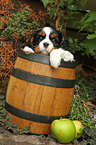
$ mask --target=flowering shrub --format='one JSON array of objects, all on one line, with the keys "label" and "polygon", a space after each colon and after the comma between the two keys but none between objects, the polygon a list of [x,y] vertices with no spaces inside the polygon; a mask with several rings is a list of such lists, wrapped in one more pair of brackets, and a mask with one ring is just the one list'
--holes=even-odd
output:
[{"label": "flowering shrub", "polygon": [[[81,121],[84,127],[84,134],[82,135],[82,139],[81,144],[85,144],[83,143],[87,144],[87,143],[91,144],[95,144],[95,130],[96,114],[94,113],[92,113],[87,104],[88,100],[88,94],[86,90],[82,92],[79,86],[77,85],[75,85],[75,91],[74,95],[73,100],[70,111],[70,119],[73,120],[77,120]],[[76,142],[79,143],[77,140],[74,140],[75,144]],[[86,143],[86,139],[87,137],[87,141]],[[83,99],[86,98],[86,100]],[[86,93],[86,97],[85,95]]]},{"label": "flowering shrub", "polygon": [[0,34],[4,28],[5,25],[7,25],[7,21],[9,21],[10,20],[9,15],[11,12],[13,8],[14,10],[14,6],[11,1],[12,0],[1,0],[0,3]]},{"label": "flowering shrub", "polygon": [[1,0],[0,3],[0,15],[4,15],[4,16],[8,15],[11,11],[13,8],[14,10],[14,6],[12,2],[10,1],[12,0]]},{"label": "flowering shrub", "polygon": [[16,49],[14,49],[12,48],[12,44],[7,43],[9,44],[1,42],[0,54],[1,62],[0,77],[3,82],[4,83],[2,87],[4,88],[2,89],[6,89],[6,86],[8,82],[9,77],[11,73],[13,64],[14,64],[16,57],[15,58],[16,54]]},{"label": "flowering shrub", "polygon": [[[5,87],[8,82],[8,79],[11,73],[12,69],[12,67],[16,59],[17,55],[17,54],[22,47],[24,46],[27,39],[30,38],[32,32],[37,30],[44,26],[47,16],[45,12],[39,11],[38,14],[32,9],[28,8],[30,7],[25,4],[20,6],[22,7],[15,13],[11,13],[11,10],[14,9],[14,5],[12,4],[11,0],[1,0],[0,5],[1,10],[0,13],[0,31],[1,35],[0,40],[1,41],[0,48],[1,67],[0,76],[1,81],[3,81],[3,88]],[[11,42],[10,43],[6,42],[6,40]]]},{"label": "flowering shrub", "polygon": [[46,17],[47,17],[45,13],[41,11],[38,12],[38,16],[36,13],[36,12],[28,7],[24,7],[17,12],[18,13],[13,13],[8,17],[10,18],[6,23],[6,25],[2,24],[4,25],[4,28],[1,33],[4,38],[5,36],[5,39],[9,40],[16,39],[25,40],[27,32],[27,31],[31,30],[30,31],[31,34],[32,32],[37,30],[44,26],[45,24]]}]

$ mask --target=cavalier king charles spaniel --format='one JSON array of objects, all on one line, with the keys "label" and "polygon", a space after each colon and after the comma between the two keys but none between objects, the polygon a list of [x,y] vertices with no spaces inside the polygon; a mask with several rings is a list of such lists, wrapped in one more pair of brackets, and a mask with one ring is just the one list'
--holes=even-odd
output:
[{"label": "cavalier king charles spaniel", "polygon": [[41,30],[33,32],[30,39],[28,39],[27,47],[26,45],[23,50],[26,54],[35,53],[39,53],[47,55],[50,55],[50,62],[51,66],[57,69],[60,64],[62,58],[65,61],[72,61],[70,62],[74,61],[74,56],[69,52],[68,41],[65,37],[62,31],[58,31],[50,27],[45,27],[41,29]]}]

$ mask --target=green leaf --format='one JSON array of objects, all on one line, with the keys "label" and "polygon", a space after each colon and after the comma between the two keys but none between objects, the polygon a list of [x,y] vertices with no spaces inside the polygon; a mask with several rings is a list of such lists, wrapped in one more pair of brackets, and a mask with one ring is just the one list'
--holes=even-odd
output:
[{"label": "green leaf", "polygon": [[67,8],[71,10],[78,10],[79,8],[77,6],[73,5],[68,5],[68,7]]},{"label": "green leaf", "polygon": [[53,0],[41,0],[45,8],[46,8],[48,3],[53,3],[55,1]]},{"label": "green leaf", "polygon": [[69,4],[73,4],[71,3],[75,0],[67,0],[68,5]]},{"label": "green leaf", "polygon": [[6,97],[4,95],[0,95],[0,100],[2,100]]},{"label": "green leaf", "polygon": [[[82,18],[80,22],[81,26],[80,32],[81,31],[85,28],[87,28],[90,32],[89,28],[90,30],[90,27],[93,32],[92,27],[89,26],[92,26],[92,21],[93,23],[96,19],[96,12],[90,12],[88,13],[84,16]],[[90,23],[91,23],[91,24],[90,25]]]},{"label": "green leaf", "polygon": [[90,39],[86,41],[85,46],[86,50],[88,54],[92,53],[95,49],[96,51],[96,38],[94,39]]},{"label": "green leaf", "polygon": [[41,0],[45,8],[46,8],[47,4],[48,4],[49,0]]},{"label": "green leaf", "polygon": [[63,8],[65,4],[64,1],[61,1],[60,3],[60,7],[62,7]]},{"label": "green leaf", "polygon": [[88,22],[87,24],[83,25],[80,30],[81,32],[84,28],[88,28],[88,24],[89,26]]},{"label": "green leaf", "polygon": [[84,14],[86,15],[82,17],[81,21],[80,22],[82,26],[84,23],[88,18],[90,14],[88,13],[86,14]]},{"label": "green leaf", "polygon": [[83,9],[85,7],[88,1],[89,0],[81,0],[80,3],[80,4],[82,7]]},{"label": "green leaf", "polygon": [[87,39],[92,39],[96,38],[96,34],[89,34],[87,37]]},{"label": "green leaf", "polygon": [[87,18],[87,20],[83,23],[89,23],[96,20],[96,13],[94,12],[90,12],[89,14],[89,18]]},{"label": "green leaf", "polygon": [[55,11],[56,13],[56,8],[51,8],[50,13],[50,18],[52,19],[54,16]]}]

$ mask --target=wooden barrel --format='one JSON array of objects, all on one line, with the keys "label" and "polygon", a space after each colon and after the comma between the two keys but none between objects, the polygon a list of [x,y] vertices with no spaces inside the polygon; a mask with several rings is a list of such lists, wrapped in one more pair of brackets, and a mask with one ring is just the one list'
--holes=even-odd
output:
[{"label": "wooden barrel", "polygon": [[49,56],[46,56],[38,54],[30,54],[26,55],[22,50],[17,58],[17,59],[13,69],[12,74],[10,78],[7,90],[6,99],[6,107],[7,113],[11,115],[13,119],[10,121],[13,123],[17,123],[18,127],[23,129],[27,126],[30,126],[30,132],[34,134],[43,134],[45,135],[50,134],[50,125],[53,120],[58,119],[62,117],[67,117],[69,113],[70,107],[72,100],[74,91],[75,71],[75,62],[66,62],[62,61],[60,67],[58,67],[58,69],[51,68],[49,60]]}]

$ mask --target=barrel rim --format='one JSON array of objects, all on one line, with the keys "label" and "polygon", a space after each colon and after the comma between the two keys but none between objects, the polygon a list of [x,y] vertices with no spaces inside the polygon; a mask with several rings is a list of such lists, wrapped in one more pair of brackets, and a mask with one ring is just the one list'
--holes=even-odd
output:
[{"label": "barrel rim", "polygon": [[[21,50],[19,54],[19,57],[27,60],[35,62],[44,64],[49,65],[50,65],[50,56],[48,56],[40,54],[33,53],[27,54],[22,50]],[[72,68],[76,68],[76,61],[69,62],[71,61],[66,62],[62,60],[61,59],[61,63],[59,67]]]}]

